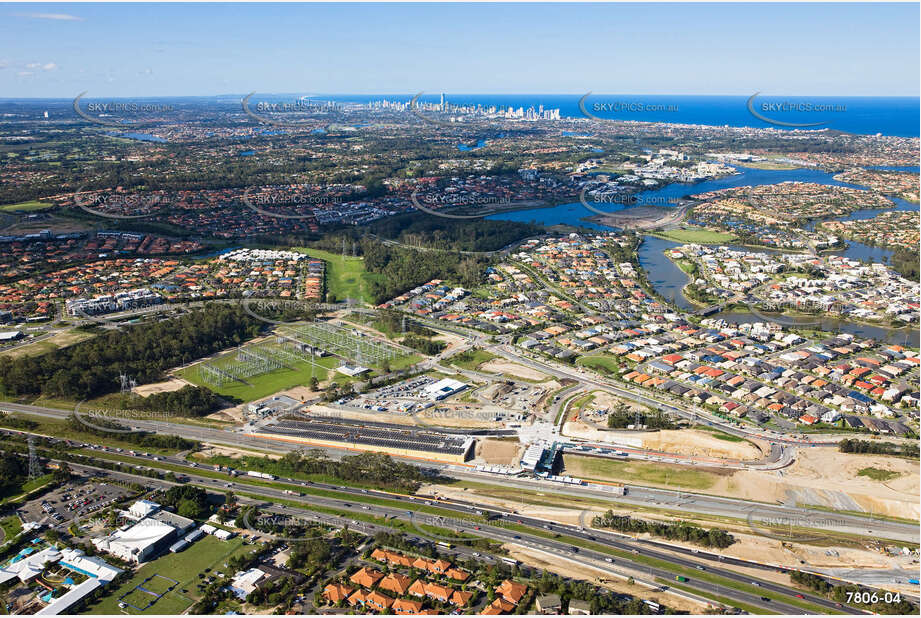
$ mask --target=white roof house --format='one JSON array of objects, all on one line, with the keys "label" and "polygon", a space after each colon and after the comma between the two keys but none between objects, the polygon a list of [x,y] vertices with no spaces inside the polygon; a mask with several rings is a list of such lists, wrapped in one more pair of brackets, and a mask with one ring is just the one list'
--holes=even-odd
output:
[{"label": "white roof house", "polygon": [[257,583],[267,574],[257,568],[252,568],[248,570],[239,572],[234,577],[229,587],[239,599],[245,599],[247,595],[255,589]]}]

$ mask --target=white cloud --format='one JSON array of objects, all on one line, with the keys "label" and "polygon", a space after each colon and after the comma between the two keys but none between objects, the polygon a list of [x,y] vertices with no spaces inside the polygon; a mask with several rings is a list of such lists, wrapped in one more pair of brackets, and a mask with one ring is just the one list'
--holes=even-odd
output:
[{"label": "white cloud", "polygon": [[42,63],[36,62],[26,63],[25,68],[33,70],[40,69],[44,71],[51,71],[57,69],[58,67],[55,62]]},{"label": "white cloud", "polygon": [[60,21],[84,21],[84,18],[68,14],[58,13],[17,13],[16,16],[38,19],[42,19]]},{"label": "white cloud", "polygon": [[34,73],[30,71],[21,71],[16,74],[21,77],[25,77],[34,75]]}]

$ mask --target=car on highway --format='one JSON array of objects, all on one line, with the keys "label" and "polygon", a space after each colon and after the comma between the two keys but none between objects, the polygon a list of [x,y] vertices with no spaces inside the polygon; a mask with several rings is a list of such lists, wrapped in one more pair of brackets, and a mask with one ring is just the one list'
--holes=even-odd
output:
[{"label": "car on highway", "polygon": [[802,594],[796,593],[798,594],[793,595],[797,598],[801,599],[805,599],[805,598]]}]

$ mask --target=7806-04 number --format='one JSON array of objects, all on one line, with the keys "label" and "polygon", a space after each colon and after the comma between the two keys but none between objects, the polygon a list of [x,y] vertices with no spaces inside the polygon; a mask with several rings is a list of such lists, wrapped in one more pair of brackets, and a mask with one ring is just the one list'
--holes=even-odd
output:
[{"label": "7806-04 number", "polygon": [[901,597],[899,593],[886,592],[881,595],[877,592],[861,591],[847,591],[847,603],[870,604],[874,604],[882,601],[886,603],[901,603]]}]

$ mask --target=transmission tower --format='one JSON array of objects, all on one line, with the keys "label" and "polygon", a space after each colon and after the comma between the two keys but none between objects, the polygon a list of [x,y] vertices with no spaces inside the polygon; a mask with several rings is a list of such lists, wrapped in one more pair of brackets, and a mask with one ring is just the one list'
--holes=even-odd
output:
[{"label": "transmission tower", "polygon": [[130,390],[130,378],[126,374],[120,373],[118,377],[120,384],[120,392],[124,393]]},{"label": "transmission tower", "polygon": [[41,472],[39,463],[35,448],[34,439],[31,435],[28,438],[29,462],[29,479],[34,479],[41,476]]}]

